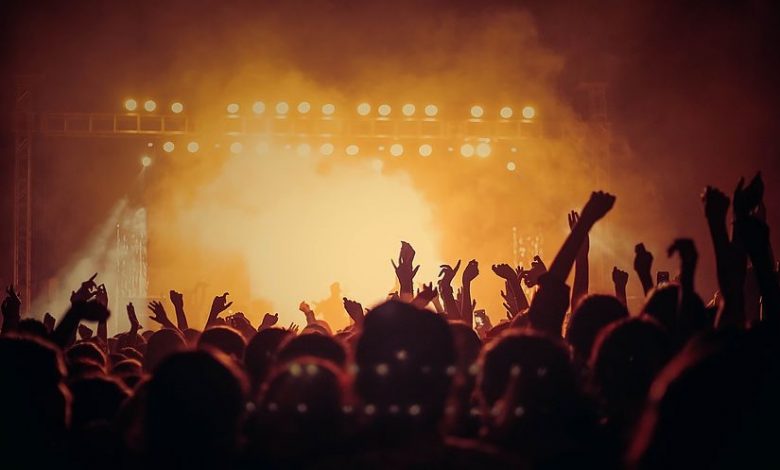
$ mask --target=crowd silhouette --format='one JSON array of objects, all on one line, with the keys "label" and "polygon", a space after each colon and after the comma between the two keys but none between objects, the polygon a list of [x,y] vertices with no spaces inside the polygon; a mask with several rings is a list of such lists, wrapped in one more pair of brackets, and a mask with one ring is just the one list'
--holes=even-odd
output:
[{"label": "crowd silhouette", "polygon": [[[278,314],[265,313],[257,327],[242,313],[223,315],[231,305],[227,293],[215,297],[202,331],[188,322],[183,295],[171,289],[172,318],[161,301],[149,303],[150,319],[162,326],[155,332],[142,329],[134,305],[126,305],[130,331],[107,337],[108,293],[92,276],[71,293],[70,307],[57,322],[47,313],[42,320],[20,317],[21,302],[11,286],[3,302],[0,344],[0,459],[3,468],[594,468],[606,469],[707,468],[779,468],[772,442],[780,419],[778,365],[780,286],[763,203],[764,184],[759,173],[747,184],[741,179],[731,199],[711,186],[702,193],[704,217],[712,237],[719,291],[706,303],[694,289],[698,250],[689,238],[672,241],[666,255],[680,258],[679,277],[655,284],[652,274],[653,256],[638,242],[632,267],[647,297],[641,311],[629,312],[626,306],[627,271],[613,268],[614,295],[589,293],[589,232],[610,211],[617,198],[595,191],[580,211],[567,214],[571,231],[548,267],[537,255],[527,270],[502,263],[491,268],[504,282],[505,318],[494,326],[471,293],[471,282],[481,274],[476,259],[463,265],[460,288],[453,285],[462,264],[442,265],[438,284],[421,284],[415,293],[415,250],[405,241],[392,263],[401,289],[385,302],[366,310],[357,300],[342,299],[351,326],[336,332],[303,301],[301,326],[278,327]],[[572,288],[565,283],[574,269]]]}]

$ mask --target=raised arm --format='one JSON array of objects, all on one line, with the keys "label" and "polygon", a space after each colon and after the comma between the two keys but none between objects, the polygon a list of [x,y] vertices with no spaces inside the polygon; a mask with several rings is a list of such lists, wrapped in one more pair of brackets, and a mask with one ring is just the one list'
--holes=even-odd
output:
[{"label": "raised arm", "polygon": [[[573,281],[571,305],[576,306],[579,300],[587,295],[589,286],[589,262],[588,258],[589,252],[589,237],[586,233],[576,257],[574,281]],[[569,230],[573,230],[579,219],[579,213],[575,211],[571,211],[568,215]]]},{"label": "raised arm", "polygon": [[182,294],[174,290],[170,290],[169,295],[171,302],[173,305],[175,310],[177,325],[179,330],[183,331],[188,328],[188,323],[186,315],[184,309],[184,302]]},{"label": "raised arm", "polygon": [[408,302],[412,300],[414,296],[413,287],[413,280],[420,266],[413,267],[415,251],[409,243],[402,241],[397,266],[394,260],[391,259],[391,263],[394,269],[400,285],[400,298]]},{"label": "raised arm", "polygon": [[629,276],[627,272],[621,270],[616,267],[613,267],[612,276],[615,292],[615,296],[625,305],[627,305],[627,299],[626,288]]},{"label": "raised arm", "polygon": [[148,305],[149,310],[153,313],[149,318],[159,324],[164,328],[177,329],[175,325],[171,322],[165,309],[162,303],[158,301],[151,301]]},{"label": "raised arm", "polygon": [[229,308],[234,302],[227,302],[226,298],[230,294],[226,292],[221,295],[217,296],[213,299],[209,314],[206,325],[206,328],[216,325],[219,314],[223,312]]},{"label": "raised arm", "polygon": [[473,327],[473,314],[476,302],[472,301],[471,290],[471,282],[479,275],[478,264],[476,260],[472,259],[465,268],[462,277],[462,300],[460,306],[460,320]]},{"label": "raised arm", "polygon": [[445,314],[449,320],[456,320],[460,319],[460,310],[458,304],[455,299],[452,284],[452,282],[459,269],[461,262],[459,259],[455,266],[443,265],[440,266],[441,270],[439,275],[438,288],[439,294],[444,304]]},{"label": "raised arm", "polygon": [[493,272],[505,281],[505,291],[500,292],[504,301],[504,305],[510,317],[513,317],[522,311],[528,308],[528,302],[520,283],[525,272],[519,267],[517,272],[507,264],[498,264],[492,266]]},{"label": "raised arm", "polygon": [[633,266],[642,286],[645,296],[654,286],[654,282],[651,274],[653,261],[653,255],[648,251],[646,249],[643,243],[640,243],[635,246],[635,256]]},{"label": "raised arm", "polygon": [[20,319],[21,302],[12,285],[6,289],[6,296],[2,303],[1,310],[2,308],[3,320],[2,329],[0,332],[2,335],[6,335],[16,330],[18,326]]}]

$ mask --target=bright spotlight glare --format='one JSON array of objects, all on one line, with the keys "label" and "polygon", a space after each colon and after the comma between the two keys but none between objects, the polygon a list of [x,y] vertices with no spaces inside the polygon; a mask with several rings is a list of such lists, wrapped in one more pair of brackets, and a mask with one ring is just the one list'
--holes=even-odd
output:
[{"label": "bright spotlight glare", "polygon": [[235,114],[239,112],[239,105],[236,103],[231,103],[227,105],[226,110],[229,114]]},{"label": "bright spotlight glare", "polygon": [[322,105],[322,113],[327,116],[332,116],[335,112],[335,105],[329,103]]},{"label": "bright spotlight glare", "polygon": [[199,145],[198,143],[193,141],[193,142],[188,143],[187,148],[187,149],[190,153],[194,153],[198,151],[199,149]]},{"label": "bright spotlight glare", "polygon": [[253,113],[258,114],[263,114],[265,111],[266,107],[264,102],[260,101],[257,101],[253,103],[252,108]]},{"label": "bright spotlight glare", "polygon": [[134,99],[128,99],[124,101],[124,106],[127,111],[135,111],[137,108],[137,101]]},{"label": "bright spotlight glare", "polygon": [[152,100],[146,100],[144,103],[144,109],[149,112],[153,112],[156,108],[156,102]]},{"label": "bright spotlight glare", "polygon": [[474,155],[475,151],[474,145],[466,143],[460,147],[460,152],[462,156],[468,158]]},{"label": "bright spotlight glare", "polygon": [[397,157],[401,156],[403,154],[404,150],[403,145],[399,143],[396,143],[391,145],[389,151],[392,156]]},{"label": "bright spotlight glare", "polygon": [[511,161],[509,161],[506,166],[507,170],[511,172],[514,172],[517,168],[517,166],[515,162]]},{"label": "bright spotlight glare", "polygon": [[320,153],[325,156],[329,156],[333,154],[335,149],[333,144],[331,143],[323,143],[320,147]]},{"label": "bright spotlight glare", "polygon": [[370,104],[363,102],[365,103],[360,103],[357,107],[357,111],[359,115],[364,116],[368,115],[370,113],[371,109],[371,108]]},{"label": "bright spotlight glare", "polygon": [[310,103],[305,101],[300,103],[299,103],[297,108],[298,112],[302,114],[306,114],[310,111],[311,107]]},{"label": "bright spotlight glare", "polygon": [[425,112],[426,116],[431,117],[435,117],[438,113],[438,108],[436,105],[430,104],[425,107]]},{"label": "bright spotlight glare", "polygon": [[502,108],[501,107],[500,114],[501,118],[506,119],[510,119],[513,115],[513,111],[511,107],[506,106]]},{"label": "bright spotlight glare", "polygon": [[163,150],[168,153],[173,152],[173,151],[175,148],[174,142],[168,141],[164,143],[162,147]]},{"label": "bright spotlight glare", "polygon": [[405,116],[410,117],[414,115],[416,109],[414,104],[404,104],[402,108],[402,112]]},{"label": "bright spotlight glare", "polygon": [[243,148],[243,147],[242,143],[238,142],[233,142],[230,146],[230,152],[234,154],[238,154],[242,152]]},{"label": "bright spotlight glare", "polygon": [[175,102],[171,104],[171,110],[174,114],[178,114],[182,112],[183,110],[183,104],[179,102]]},{"label": "bright spotlight glare", "polygon": [[389,116],[391,112],[391,108],[388,104],[383,104],[378,107],[378,111],[379,115],[385,117]]},{"label": "bright spotlight glare", "polygon": [[482,117],[484,113],[484,111],[482,107],[477,105],[473,105],[475,106],[472,106],[470,111],[472,117],[477,119]]},{"label": "bright spotlight glare", "polygon": [[523,108],[522,113],[523,118],[528,119],[530,119],[529,120],[534,118],[536,113],[535,108],[531,106],[527,106]]},{"label": "bright spotlight glare", "polygon": [[286,115],[289,111],[289,104],[286,102],[281,102],[277,103],[275,109],[277,114],[282,115]]},{"label": "bright spotlight glare", "polygon": [[150,156],[144,155],[141,159],[141,165],[144,167],[148,167],[152,164],[152,160]]},{"label": "bright spotlight glare", "polygon": [[351,156],[357,155],[359,152],[359,148],[356,144],[351,144],[346,147],[346,153]]},{"label": "bright spotlight glare", "polygon": [[479,143],[476,147],[476,154],[480,157],[485,158],[489,156],[491,152],[491,148],[490,144],[483,142]]},{"label": "bright spotlight glare", "polygon": [[432,146],[428,144],[421,144],[419,148],[419,154],[424,157],[429,157],[432,153]]},{"label": "bright spotlight glare", "polygon": [[307,156],[310,154],[311,150],[310,144],[302,143],[297,146],[296,151],[299,156]]},{"label": "bright spotlight glare", "polygon": [[259,155],[264,155],[268,153],[269,149],[269,145],[265,142],[259,142],[255,147],[255,152]]}]

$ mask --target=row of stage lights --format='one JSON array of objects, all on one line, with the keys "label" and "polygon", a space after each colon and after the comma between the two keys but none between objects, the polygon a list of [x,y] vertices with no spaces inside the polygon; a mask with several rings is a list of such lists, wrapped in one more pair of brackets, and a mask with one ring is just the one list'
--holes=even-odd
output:
[{"label": "row of stage lights", "polygon": [[[275,113],[280,116],[287,116],[290,112],[291,108],[289,103],[283,101],[275,103],[274,109]],[[418,111],[414,104],[408,103],[401,106],[401,113],[406,117],[411,119]],[[535,108],[531,106],[526,106],[521,109],[520,114],[524,120],[533,120],[537,114]],[[473,105],[470,109],[470,115],[472,119],[482,119],[485,115],[485,108],[479,105]],[[392,107],[388,104],[382,104],[376,107],[376,112],[379,117],[388,118],[392,113]],[[251,107],[253,115],[261,115],[267,112],[267,105],[261,101],[255,101]],[[423,113],[428,118],[435,118],[439,112],[438,106],[431,103],[423,107]],[[369,116],[372,112],[371,104],[364,102],[357,105],[356,111],[359,116]],[[512,119],[515,115],[515,110],[509,106],[499,108],[498,114],[501,119]],[[304,101],[297,104],[296,110],[301,115],[308,115],[312,109],[311,103]],[[335,105],[331,103],[321,105],[321,114],[327,117],[333,116],[336,111]],[[124,108],[130,112],[138,111],[139,102],[131,98],[124,101]],[[241,106],[237,103],[231,103],[226,106],[226,111],[229,116],[237,116]],[[157,108],[157,103],[149,98],[142,103],[143,109],[148,112],[154,112]],[[179,102],[173,102],[170,106],[170,110],[175,114],[183,113],[184,105]]]}]

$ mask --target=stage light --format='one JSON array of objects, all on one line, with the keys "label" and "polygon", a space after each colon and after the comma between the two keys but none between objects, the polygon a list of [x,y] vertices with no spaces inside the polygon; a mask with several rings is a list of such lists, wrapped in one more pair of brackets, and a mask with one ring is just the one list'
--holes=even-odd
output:
[{"label": "stage light", "polygon": [[436,105],[430,104],[425,107],[425,112],[426,116],[431,117],[435,117],[438,113],[438,108]]},{"label": "stage light", "polygon": [[304,101],[304,102],[299,103],[297,109],[300,114],[306,114],[311,110],[311,106],[309,102]]},{"label": "stage light", "polygon": [[401,156],[403,154],[404,150],[403,145],[399,143],[396,143],[391,145],[389,151],[392,156],[397,157]]},{"label": "stage light", "polygon": [[502,107],[499,113],[502,119],[510,119],[513,115],[513,111],[511,107],[505,106],[506,107]]},{"label": "stage light", "polygon": [[322,105],[322,113],[327,116],[332,116],[335,112],[335,105],[329,103]]},{"label": "stage light", "polygon": [[269,145],[265,142],[259,142],[255,147],[255,152],[259,155],[264,155],[268,153],[269,149]]},{"label": "stage light", "polygon": [[320,153],[324,156],[329,156],[333,154],[335,149],[333,144],[331,143],[323,143],[320,147]]},{"label": "stage light", "polygon": [[277,103],[275,109],[277,114],[282,115],[286,115],[289,111],[289,104],[286,102],[282,101],[282,102]]},{"label": "stage light", "polygon": [[226,109],[227,113],[231,114],[235,114],[239,112],[240,106],[236,103],[231,103],[227,105]]},{"label": "stage light", "polygon": [[422,146],[421,144],[418,150],[420,155],[424,157],[427,157],[431,155],[433,150],[431,145],[427,144],[423,144]]},{"label": "stage light", "polygon": [[534,118],[536,113],[535,108],[531,106],[527,106],[523,108],[522,113],[523,118],[528,119],[530,119],[529,120]]},{"label": "stage light", "polygon": [[306,156],[310,155],[311,151],[311,147],[310,145],[305,143],[302,143],[297,146],[296,151],[298,155],[303,157]]},{"label": "stage light", "polygon": [[391,108],[388,104],[383,104],[378,107],[378,112],[380,116],[385,117],[389,116],[391,112]]},{"label": "stage light", "polygon": [[517,169],[516,163],[512,161],[511,161],[507,163],[506,167],[508,171],[513,172]]},{"label": "stage light", "polygon": [[128,99],[124,101],[124,106],[127,111],[135,111],[137,108],[137,101],[134,99]]},{"label": "stage light", "polygon": [[371,110],[371,108],[370,104],[363,102],[365,103],[360,103],[357,107],[357,113],[362,116],[365,116],[369,114]]},{"label": "stage light", "polygon": [[152,160],[150,156],[144,155],[141,159],[141,165],[144,167],[148,167],[152,164]]},{"label": "stage light", "polygon": [[146,100],[144,103],[144,109],[149,112],[153,112],[156,108],[156,102],[152,100]]},{"label": "stage light", "polygon": [[171,104],[171,110],[174,114],[178,114],[182,112],[183,110],[183,104],[179,102],[175,102]]},{"label": "stage light", "polygon": [[460,147],[460,152],[462,156],[468,158],[474,155],[475,151],[474,145],[466,143]]},{"label": "stage light", "polygon": [[479,143],[476,147],[476,154],[480,157],[485,158],[489,156],[491,152],[491,148],[490,144],[483,142],[484,143]]},{"label": "stage light", "polygon": [[345,150],[347,154],[348,155],[353,156],[358,154],[359,152],[359,148],[356,144],[352,144],[347,146]]},{"label": "stage light", "polygon": [[416,109],[414,104],[404,104],[402,108],[402,112],[405,116],[410,117],[414,115]]},{"label": "stage light", "polygon": [[238,142],[233,142],[230,146],[230,152],[234,154],[238,154],[242,152],[243,148],[243,147],[242,143]]},{"label": "stage light", "polygon": [[484,113],[484,111],[482,107],[477,105],[473,105],[475,106],[472,106],[470,112],[472,117],[477,119],[482,117]]},{"label": "stage light", "polygon": [[193,142],[188,143],[187,148],[187,149],[190,153],[194,153],[198,152],[199,148],[199,144],[198,143],[193,141]]},{"label": "stage light", "polygon": [[253,103],[252,108],[253,113],[258,114],[262,114],[265,112],[266,108],[265,103],[261,101],[257,101]]},{"label": "stage light", "polygon": [[170,153],[174,151],[175,147],[174,143],[170,141],[166,141],[162,146],[162,148],[165,152]]}]

